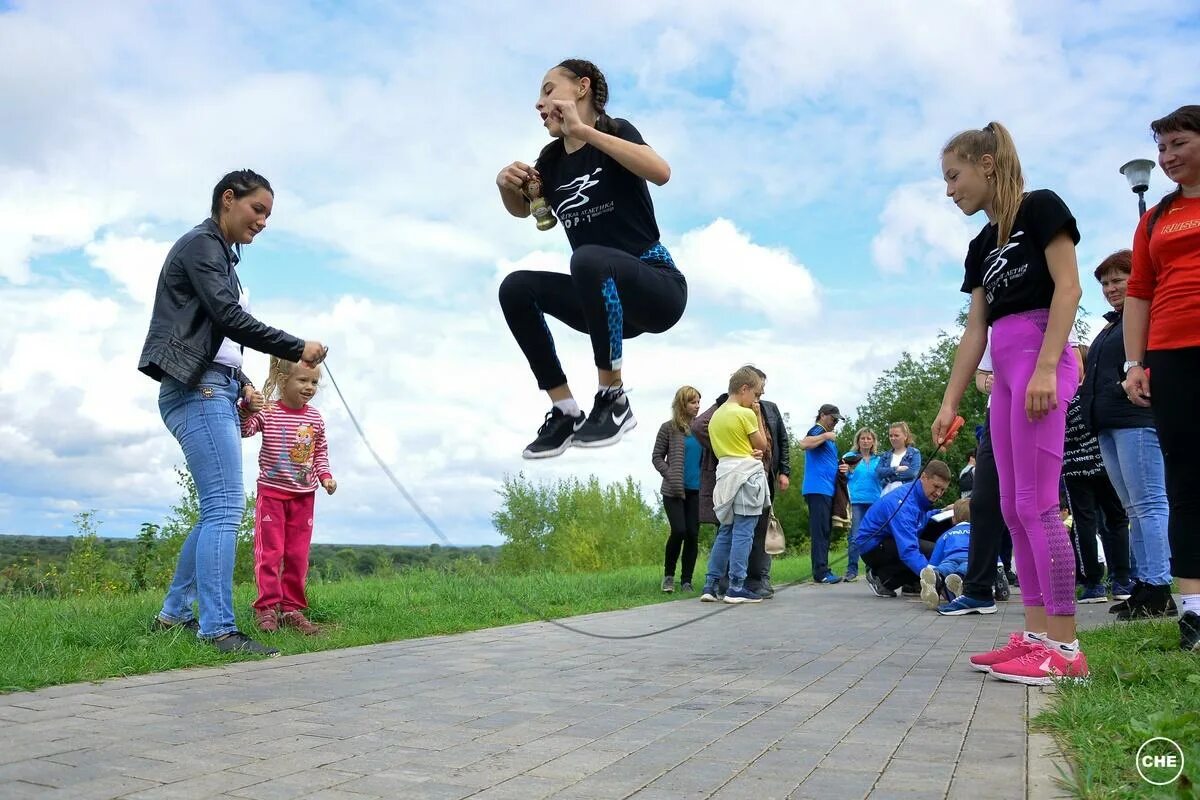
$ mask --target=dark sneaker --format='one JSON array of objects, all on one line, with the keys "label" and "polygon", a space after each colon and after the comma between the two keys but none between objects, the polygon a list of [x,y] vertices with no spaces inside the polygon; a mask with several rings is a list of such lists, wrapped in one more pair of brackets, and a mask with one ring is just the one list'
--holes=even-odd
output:
[{"label": "dark sneaker", "polygon": [[853,573],[847,572],[842,578],[842,582],[856,582],[859,577],[857,573]]},{"label": "dark sneaker", "polygon": [[921,592],[920,582],[917,583],[907,584],[901,587],[901,596],[911,596],[913,597],[920,596]]},{"label": "dark sneaker", "polygon": [[181,621],[170,621],[156,615],[151,625],[151,630],[155,632],[178,630],[186,630],[194,633],[199,631],[199,622],[194,618]]},{"label": "dark sneaker", "polygon": [[291,610],[293,611],[282,612],[279,616],[279,623],[281,627],[287,627],[294,628],[302,634],[308,636],[320,635],[322,629],[316,624],[307,619],[305,615],[299,610]]},{"label": "dark sneaker", "polygon": [[1152,619],[1178,615],[1178,611],[1171,592],[1171,585],[1160,586],[1146,584],[1141,593],[1128,601],[1129,605],[1126,609],[1117,612],[1117,620],[1126,621],[1134,619]]},{"label": "dark sneaker", "polygon": [[1111,588],[1111,594],[1113,599],[1119,601],[1129,600],[1134,592],[1137,582],[1132,580],[1123,582],[1113,580]]},{"label": "dark sneaker", "polygon": [[615,444],[626,433],[636,427],[636,422],[624,391],[620,386],[596,394],[593,408],[580,429],[574,434],[573,445],[580,447],[601,447]]},{"label": "dark sneaker", "polygon": [[581,411],[577,417],[571,417],[556,407],[547,413],[544,422],[537,432],[537,438],[526,447],[522,454],[523,458],[530,459],[548,458],[558,456],[571,446],[573,437],[584,424],[585,418]]},{"label": "dark sneaker", "polygon": [[694,591],[693,584],[689,581],[684,581],[680,587],[680,591],[683,592],[690,593]]},{"label": "dark sneaker", "polygon": [[279,650],[264,645],[248,637],[239,631],[235,631],[209,641],[219,651],[223,653],[257,655],[269,657],[279,656]]},{"label": "dark sneaker", "polygon": [[758,587],[754,589],[755,593],[759,595],[763,599],[770,599],[774,596],[775,591],[769,579],[763,579]]},{"label": "dark sneaker", "polygon": [[744,587],[730,587],[722,601],[728,604],[757,603],[762,602],[762,597],[756,593]]},{"label": "dark sneaker", "polygon": [[1131,604],[1138,604],[1140,595],[1146,590],[1146,585],[1138,581],[1134,581],[1130,589],[1129,596],[1122,599],[1115,597],[1116,593],[1114,588],[1114,598],[1120,600],[1120,602],[1115,603],[1108,609],[1108,613],[1113,614],[1125,613],[1130,608]]},{"label": "dark sneaker", "polygon": [[1181,616],[1178,622],[1180,630],[1180,648],[1185,651],[1200,653],[1200,616],[1196,612],[1188,611]]},{"label": "dark sneaker", "polygon": [[1019,582],[1018,577],[1015,572],[1010,569],[1006,569],[1005,573],[1008,584],[1013,587],[1019,587]]},{"label": "dark sneaker", "polygon": [[865,579],[875,596],[885,598],[895,598],[896,594],[894,590],[888,589],[869,568],[866,572]]},{"label": "dark sneaker", "polygon": [[1010,584],[1006,573],[1002,566],[997,565],[996,576],[993,583],[993,591],[994,599],[1001,602],[1008,601],[1011,595]]},{"label": "dark sneaker", "polygon": [[675,589],[674,582],[674,576],[664,576],[661,585],[661,591],[664,593],[673,593]]},{"label": "dark sneaker", "polygon": [[719,598],[716,587],[710,584],[706,584],[704,587],[700,598],[701,602],[717,602]]},{"label": "dark sneaker", "polygon": [[997,611],[995,602],[991,600],[984,601],[975,599],[965,595],[960,595],[951,602],[939,607],[937,611],[940,615],[949,616],[957,616],[971,614],[991,614]]},{"label": "dark sneaker", "polygon": [[1077,602],[1084,604],[1091,604],[1104,603],[1108,601],[1108,595],[1105,587],[1101,584],[1086,585]]}]

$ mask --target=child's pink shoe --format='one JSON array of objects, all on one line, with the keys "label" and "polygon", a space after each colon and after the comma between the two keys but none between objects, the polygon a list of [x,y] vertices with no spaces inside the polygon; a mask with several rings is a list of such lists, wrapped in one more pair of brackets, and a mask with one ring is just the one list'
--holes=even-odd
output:
[{"label": "child's pink shoe", "polygon": [[984,653],[971,656],[969,660],[972,668],[982,672],[991,673],[994,665],[1009,661],[1022,655],[1034,645],[1027,641],[1022,632],[1015,632],[1010,635],[1008,643],[1004,647]]},{"label": "child's pink shoe", "polygon": [[1030,685],[1050,685],[1056,680],[1085,680],[1089,674],[1086,659],[1082,651],[1078,651],[1073,659],[1069,659],[1057,648],[1038,643],[1032,646],[1022,655],[1012,660],[996,664],[992,667],[991,674],[998,679]]}]

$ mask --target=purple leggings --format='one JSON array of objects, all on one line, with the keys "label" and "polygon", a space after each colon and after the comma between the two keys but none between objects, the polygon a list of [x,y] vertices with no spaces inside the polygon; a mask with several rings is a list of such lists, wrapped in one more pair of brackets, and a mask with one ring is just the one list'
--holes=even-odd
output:
[{"label": "purple leggings", "polygon": [[1056,369],[1058,407],[1036,422],[1028,421],[1025,410],[1026,388],[1034,372],[1050,313],[1045,309],[1008,315],[994,322],[991,329],[991,347],[994,375],[990,412],[992,443],[999,478],[1001,513],[1012,534],[1014,559],[1020,579],[1021,594],[1024,606],[1044,606],[1048,616],[1072,616],[1075,612],[1075,556],[1068,534],[1059,514],[1059,484],[1062,467],[1067,405],[1078,389],[1078,366],[1070,347],[1065,347]]}]

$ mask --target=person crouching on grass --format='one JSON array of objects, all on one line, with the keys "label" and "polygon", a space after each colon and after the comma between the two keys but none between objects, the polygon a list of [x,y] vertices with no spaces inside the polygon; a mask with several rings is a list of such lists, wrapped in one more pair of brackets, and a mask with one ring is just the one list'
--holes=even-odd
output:
[{"label": "person crouching on grass", "polygon": [[895,590],[906,585],[916,583],[921,572],[927,567],[935,543],[919,537],[936,500],[940,499],[948,487],[951,479],[949,467],[938,459],[928,463],[917,485],[888,493],[872,505],[860,524],[856,543],[862,559],[868,566],[867,581],[875,595],[881,597],[896,597]]},{"label": "person crouching on grass", "polygon": [[306,618],[302,611],[307,607],[305,588],[312,531],[315,494],[319,484],[332,496],[338,486],[329,468],[325,425],[320,412],[309,404],[318,389],[320,370],[273,357],[264,390],[268,404],[260,411],[251,413],[245,406],[240,409],[242,437],[263,434],[255,513],[255,576],[259,594],[253,605],[258,629],[270,633],[289,626],[308,636],[320,633],[320,628]]},{"label": "person crouching on grass", "polygon": [[761,458],[768,447],[766,436],[759,426],[758,400],[763,390],[763,380],[754,368],[747,366],[736,370],[729,380],[729,400],[713,413],[708,428],[710,443],[718,460],[713,498],[714,512],[720,524],[710,555],[704,589],[700,600],[713,603],[718,599],[717,584],[728,568],[729,586],[723,600],[728,603],[762,602],[761,596],[745,588],[748,562],[756,525],[763,510],[770,502],[768,478]]}]

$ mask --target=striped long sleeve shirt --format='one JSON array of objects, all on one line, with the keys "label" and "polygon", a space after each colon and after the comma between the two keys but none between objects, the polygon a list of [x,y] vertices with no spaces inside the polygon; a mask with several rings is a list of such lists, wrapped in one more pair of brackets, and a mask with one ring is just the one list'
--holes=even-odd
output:
[{"label": "striped long sleeve shirt", "polygon": [[264,489],[295,494],[314,492],[323,481],[332,477],[329,465],[324,421],[318,410],[307,404],[299,410],[290,408],[278,400],[263,409],[242,419],[241,430],[243,438],[260,433],[264,436],[259,456],[260,473],[258,481],[260,490]]}]

